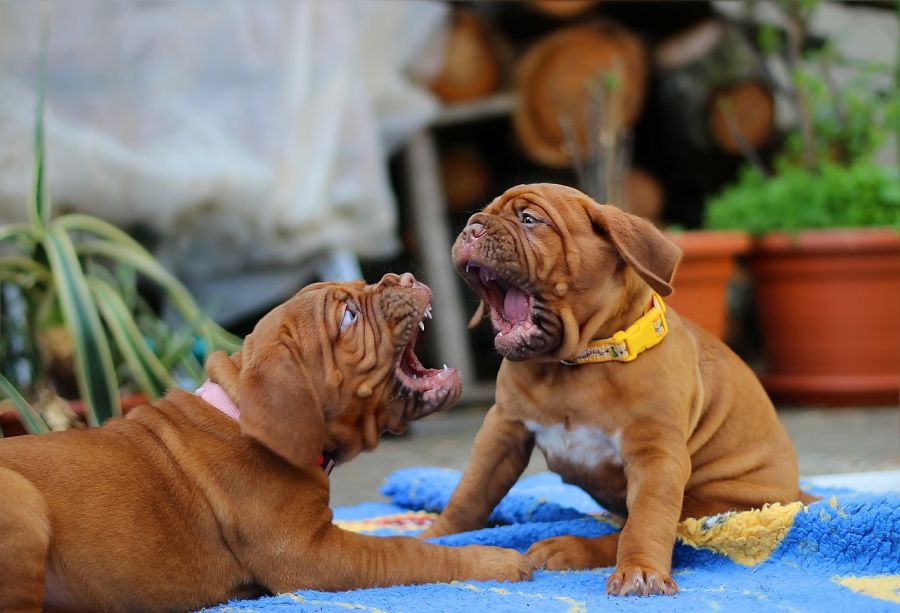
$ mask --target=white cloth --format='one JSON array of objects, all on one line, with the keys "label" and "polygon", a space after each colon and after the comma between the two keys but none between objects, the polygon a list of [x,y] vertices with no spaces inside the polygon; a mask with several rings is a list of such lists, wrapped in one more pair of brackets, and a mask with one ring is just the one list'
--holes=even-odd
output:
[{"label": "white cloth", "polygon": [[159,254],[183,276],[205,280],[265,268],[290,267],[318,253],[341,248],[369,258],[390,255],[396,248],[396,207],[387,176],[387,154],[437,113],[437,101],[408,77],[412,63],[421,66],[423,49],[431,49],[431,70],[436,69],[436,48],[428,42],[444,28],[448,9],[440,2],[342,0],[258,2],[254,0],[183,0],[176,2],[81,0],[77,2],[0,0],[0,222],[23,219],[31,182],[34,95],[44,24],[49,24],[46,119],[49,185],[56,207],[94,214],[120,225],[142,223],[160,234]]}]

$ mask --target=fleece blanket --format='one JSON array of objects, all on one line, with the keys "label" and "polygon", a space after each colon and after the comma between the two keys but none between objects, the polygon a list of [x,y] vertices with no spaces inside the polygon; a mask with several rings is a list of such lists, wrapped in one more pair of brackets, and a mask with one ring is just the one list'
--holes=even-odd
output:
[{"label": "fleece blanket", "polygon": [[[866,494],[844,489],[810,488],[823,499],[806,507],[800,503],[770,505],[758,510],[682,521],[673,557],[673,575],[681,590],[676,597],[608,598],[603,588],[612,568],[564,572],[536,571],[532,581],[523,583],[465,582],[371,589],[340,593],[305,591],[252,600],[234,601],[212,610],[224,612],[277,611],[344,611],[395,612],[489,610],[493,613],[527,610],[576,613],[606,610],[731,611],[853,611],[900,611],[900,493]],[[604,511],[581,489],[563,484],[557,476],[547,473],[522,479],[496,508],[486,529],[439,538],[433,542],[449,545],[481,544],[511,547],[523,552],[535,541],[557,535],[600,536],[620,529],[620,520]],[[336,509],[335,521],[345,529],[376,535],[414,534],[424,528],[446,504],[460,473],[438,468],[414,468],[394,472],[381,488],[391,503],[371,503]]]}]

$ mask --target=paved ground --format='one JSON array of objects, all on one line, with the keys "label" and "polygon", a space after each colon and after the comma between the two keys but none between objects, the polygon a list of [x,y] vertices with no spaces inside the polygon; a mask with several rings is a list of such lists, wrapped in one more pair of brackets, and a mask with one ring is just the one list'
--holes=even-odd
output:
[{"label": "paved ground", "polygon": [[[805,476],[900,468],[900,410],[896,407],[873,409],[783,409],[780,415],[797,448],[801,474]],[[334,471],[332,475],[332,505],[337,506],[383,499],[377,491],[384,477],[392,471],[402,467],[426,465],[462,469],[467,459],[472,441],[483,417],[485,408],[457,408],[414,424],[407,436],[396,438],[387,437],[373,453],[361,456],[353,462]],[[536,451],[527,472],[532,473],[547,470],[542,455]]]}]

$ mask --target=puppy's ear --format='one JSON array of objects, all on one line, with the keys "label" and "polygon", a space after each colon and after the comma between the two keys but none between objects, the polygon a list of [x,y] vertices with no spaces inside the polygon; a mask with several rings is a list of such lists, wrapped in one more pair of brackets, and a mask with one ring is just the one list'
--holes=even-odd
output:
[{"label": "puppy's ear", "polygon": [[611,205],[601,205],[592,201],[586,206],[595,230],[609,238],[624,261],[634,269],[644,281],[662,296],[669,296],[673,290],[671,285],[677,265],[682,255],[681,249],[670,240],[650,222],[640,217],[626,213]]},{"label": "puppy's ear", "polygon": [[486,308],[485,301],[481,300],[478,307],[468,323],[468,328],[471,329],[475,328],[481,321],[485,315]]},{"label": "puppy's ear", "polygon": [[239,384],[240,425],[243,434],[254,439],[284,459],[299,467],[313,467],[322,450],[325,437],[324,417],[318,396],[308,373],[290,339],[276,337],[268,342],[255,342],[252,333],[244,342]]}]

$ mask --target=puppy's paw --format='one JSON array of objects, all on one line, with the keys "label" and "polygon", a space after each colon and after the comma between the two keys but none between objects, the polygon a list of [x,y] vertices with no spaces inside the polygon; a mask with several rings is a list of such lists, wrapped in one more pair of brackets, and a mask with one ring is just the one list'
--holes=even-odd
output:
[{"label": "puppy's paw", "polygon": [[615,565],[616,553],[616,539],[607,537],[593,538],[587,538],[571,536],[561,536],[543,540],[533,544],[525,554],[536,568],[542,568],[548,570],[576,570]]},{"label": "puppy's paw", "polygon": [[678,591],[675,581],[666,573],[636,565],[620,565],[608,579],[606,589],[608,595],[618,596],[637,595],[643,596],[654,595],[675,595]]},{"label": "puppy's paw", "polygon": [[485,581],[516,582],[528,580],[531,578],[533,570],[532,564],[526,557],[514,550],[496,547],[480,546],[467,546],[462,548],[464,558],[471,559],[471,573],[466,579]]}]

